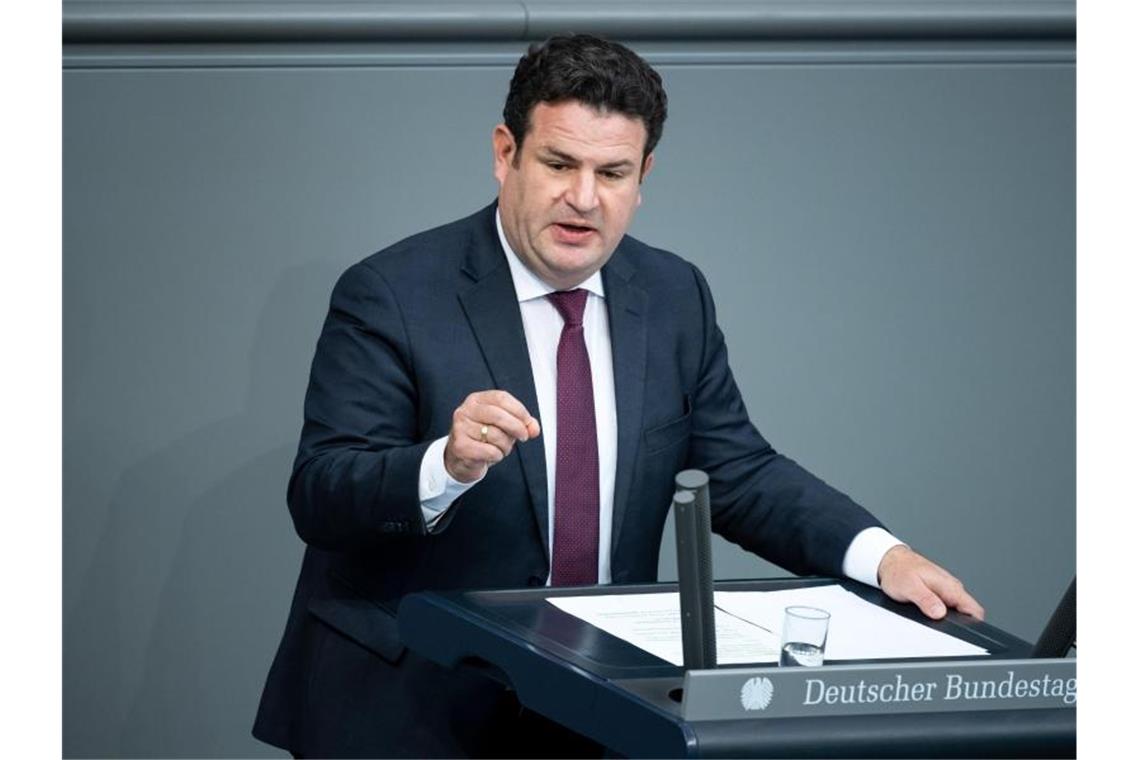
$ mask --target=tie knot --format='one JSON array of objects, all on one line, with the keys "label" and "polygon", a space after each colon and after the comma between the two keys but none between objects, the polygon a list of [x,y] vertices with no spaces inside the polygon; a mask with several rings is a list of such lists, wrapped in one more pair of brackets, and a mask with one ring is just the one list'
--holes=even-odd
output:
[{"label": "tie knot", "polygon": [[547,294],[548,298],[560,313],[567,326],[575,327],[582,326],[584,310],[588,295],[588,291],[580,288],[568,291],[557,291]]}]

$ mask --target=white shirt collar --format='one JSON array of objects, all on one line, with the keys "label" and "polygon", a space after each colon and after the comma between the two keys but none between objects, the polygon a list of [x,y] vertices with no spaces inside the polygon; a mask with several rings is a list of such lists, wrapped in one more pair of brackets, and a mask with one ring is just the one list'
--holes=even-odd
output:
[{"label": "white shirt collar", "polygon": [[[497,232],[508,262],[517,298],[520,303],[544,297],[557,289],[546,283],[528,268],[510,246],[504,233],[498,208],[496,208],[495,217]],[[601,272],[599,270],[578,286],[604,299],[604,290]]]}]

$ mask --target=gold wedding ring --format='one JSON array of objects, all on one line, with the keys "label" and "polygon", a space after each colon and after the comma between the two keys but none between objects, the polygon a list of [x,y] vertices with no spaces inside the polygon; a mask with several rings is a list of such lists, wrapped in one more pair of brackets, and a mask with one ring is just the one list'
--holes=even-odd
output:
[{"label": "gold wedding ring", "polygon": [[480,438],[482,443],[487,443],[488,437],[489,427],[486,425],[482,425],[480,429]]}]

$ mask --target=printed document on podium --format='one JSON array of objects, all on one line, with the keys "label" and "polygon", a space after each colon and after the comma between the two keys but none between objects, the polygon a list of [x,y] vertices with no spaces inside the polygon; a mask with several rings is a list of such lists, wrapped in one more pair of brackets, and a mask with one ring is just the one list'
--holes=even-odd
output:
[{"label": "printed document on podium", "polygon": [[[869,603],[838,585],[832,585],[774,591],[714,592],[718,665],[778,662],[784,608],[793,605],[807,605],[827,610],[831,615],[825,660],[890,659],[987,655],[988,651]],[[552,605],[675,665],[683,665],[679,595],[675,592],[547,598]]]}]

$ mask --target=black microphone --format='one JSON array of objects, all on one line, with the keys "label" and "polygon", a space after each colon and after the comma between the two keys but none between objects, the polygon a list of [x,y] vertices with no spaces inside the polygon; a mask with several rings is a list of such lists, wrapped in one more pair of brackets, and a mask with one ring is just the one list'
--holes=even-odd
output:
[{"label": "black microphone", "polygon": [[677,474],[675,481],[677,488],[673,501],[679,585],[684,669],[710,669],[716,667],[716,639],[711,552],[711,522],[707,474],[698,470],[686,470]]},{"label": "black microphone", "polygon": [[1070,649],[1075,646],[1076,632],[1076,577],[1074,577],[1039,638],[1030,656],[1037,658],[1061,658],[1066,657]]}]

